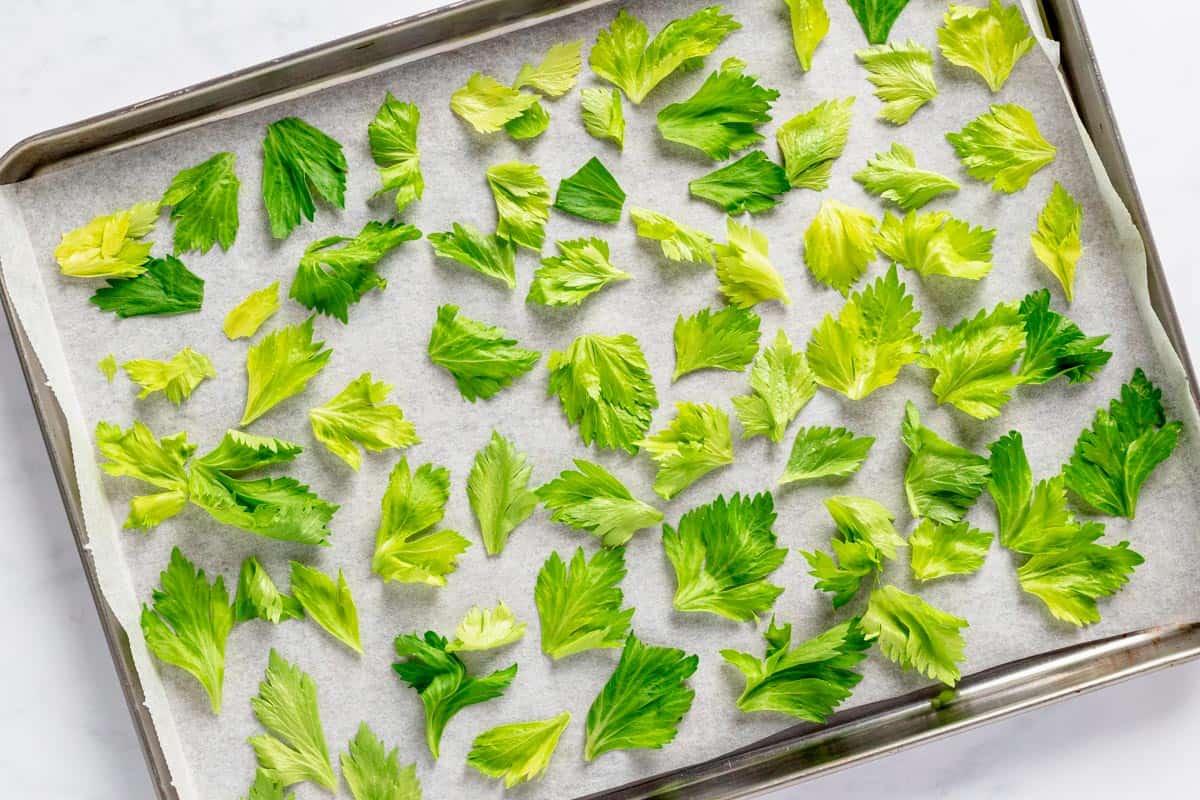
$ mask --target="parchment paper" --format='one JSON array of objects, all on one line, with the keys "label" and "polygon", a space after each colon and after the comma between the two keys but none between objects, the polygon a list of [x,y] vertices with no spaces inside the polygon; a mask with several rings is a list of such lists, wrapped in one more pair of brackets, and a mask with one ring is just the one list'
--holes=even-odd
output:
[{"label": "parchment paper", "polygon": [[[928,206],[997,230],[994,272],[978,284],[901,273],[922,312],[922,333],[1046,285],[1063,311],[1062,293],[1031,252],[1027,239],[1055,178],[1084,204],[1084,253],[1070,315],[1088,334],[1109,333],[1114,358],[1093,384],[1021,387],[998,419],[983,423],[934,404],[927,371],[907,366],[896,384],[855,403],[822,389],[792,426],[838,424],[878,439],[862,471],[844,483],[777,490],[778,540],[793,552],[771,579],[786,588],[773,609],[799,641],[862,609],[867,593],[836,615],[796,549],[826,548],[834,528],[820,500],[832,493],[864,494],[884,502],[908,530],[899,424],[905,400],[916,401],[928,426],[977,452],[1010,428],[1022,431],[1036,478],[1050,477],[1067,459],[1077,434],[1140,365],[1164,390],[1169,413],[1188,424],[1182,446],[1144,487],[1135,522],[1106,519],[1109,540],[1129,539],[1146,560],[1123,593],[1101,604],[1103,622],[1082,630],[1055,621],[1017,585],[1012,557],[995,545],[981,572],[919,587],[928,602],[969,619],[964,674],[1063,645],[1197,616],[1200,515],[1187,477],[1196,473],[1196,424],[1183,373],[1147,303],[1142,244],[1082,138],[1050,52],[1035,47],[994,97],[976,75],[936,60],[939,97],[900,129],[875,119],[879,104],[853,55],[865,38],[845,3],[827,3],[832,27],[807,75],[796,64],[782,2],[727,2],[743,27],[708,58],[704,70],[669,78],[639,108],[628,103],[625,152],[586,136],[579,121],[578,90],[547,104],[553,123],[533,143],[475,135],[448,110],[448,95],[477,69],[507,80],[554,42],[582,37],[588,47],[618,9],[606,6],[448,52],[0,189],[0,244],[6,284],[69,421],[92,551],[107,599],[129,632],[136,664],[176,783],[184,800],[240,797],[253,777],[254,756],[245,739],[261,730],[249,709],[272,646],[314,676],[330,749],[340,752],[362,719],[417,768],[428,798],[499,797],[503,790],[464,764],[472,738],[491,725],[573,713],[545,780],[510,791],[512,797],[562,798],[591,792],[719,755],[790,726],[788,717],[737,712],[741,677],[717,655],[722,647],[762,652],[761,627],[671,610],[674,578],[655,531],[643,531],[628,545],[624,593],[640,638],[700,654],[695,703],[673,744],[660,751],[616,752],[585,765],[582,752],[585,712],[617,662],[618,650],[592,651],[555,663],[540,653],[532,587],[547,554],[597,549],[597,540],[551,522],[541,509],[517,530],[500,558],[486,558],[467,501],[464,483],[474,454],[496,427],[530,456],[537,486],[582,457],[600,461],[648,501],[655,469],[647,457],[586,449],[547,390],[544,364],[490,401],[468,404],[424,352],[437,304],[456,303],[465,315],[503,326],[524,345],[548,353],[586,332],[635,334],[644,348],[660,393],[653,431],[667,425],[679,400],[719,403],[733,416],[729,397],[747,392],[747,375],[707,371],[670,383],[674,317],[721,303],[711,269],[665,262],[654,243],[638,240],[627,217],[612,227],[553,213],[546,241],[597,234],[611,243],[613,262],[636,277],[593,296],[580,309],[550,310],[523,303],[536,259],[522,250],[514,292],[451,262],[436,260],[425,241],[406,244],[380,265],[392,285],[351,308],[349,326],[321,317],[316,327],[335,355],[306,391],[257,420],[248,430],[302,442],[308,449],[289,471],[341,506],[328,549],[265,540],[215,523],[193,506],[147,535],[120,530],[138,482],[100,476],[91,433],[97,421],[145,421],[159,436],[185,429],[203,452],[241,417],[247,344],[224,339],[222,317],[246,294],[279,279],[285,292],[305,244],[323,236],[356,233],[366,220],[390,214],[391,198],[368,200],[378,185],[365,131],[386,91],[421,105],[420,145],[427,192],[404,216],[426,232],[447,230],[455,220],[491,229],[495,215],[483,172],[491,164],[516,158],[538,164],[552,186],[597,154],[629,194],[627,204],[648,207],[724,238],[723,215],[687,194],[687,181],[714,168],[706,157],[658,137],[653,117],[664,104],[688,97],[723,58],[737,55],[762,82],[783,92],[763,133],[775,158],[774,127],[823,99],[857,95],[850,139],[827,192],[792,191],[775,211],[748,220],[766,233],[794,304],[759,306],[765,343],[781,326],[800,347],[821,317],[842,307],[842,296],[811,281],[802,261],[802,235],[824,196],[883,213],[850,176],[894,140],[912,146],[921,165],[958,178],[963,189]],[[183,258],[207,282],[203,311],[183,317],[115,319],[86,303],[97,284],[60,277],[51,255],[60,235],[98,214],[159,197],[174,173],[226,148],[237,153],[242,225],[233,249]],[[136,620],[175,545],[233,589],[241,559],[256,553],[285,590],[288,559],[299,559],[330,572],[343,567],[358,604],[365,655],[357,657],[310,622],[240,624],[229,638],[223,712],[216,718],[193,678],[148,657]],[[383,584],[369,569],[380,499],[398,453],[369,454],[355,475],[311,437],[305,413],[367,369],[390,384],[423,441],[405,454],[413,466],[430,460],[449,467],[454,479],[446,523],[475,541],[445,588]],[[525,639],[509,649],[465,656],[477,674],[518,662],[520,672],[505,697],[466,709],[449,723],[437,763],[427,754],[420,698],[391,673],[392,640],[400,632],[451,631],[468,607],[504,599],[531,628]],[[282,243],[271,240],[260,198],[260,143],[267,122],[297,114],[344,143],[350,169],[345,212],[320,205],[316,218]],[[1059,157],[1013,197],[966,176],[944,137],[986,110],[990,102],[1019,102],[1031,110]],[[141,402],[123,375],[110,387],[95,366],[100,358],[168,357],[185,345],[211,356],[219,373],[178,410],[160,397]],[[700,481],[663,508],[669,521],[720,493],[773,489],[791,446],[758,439],[735,442],[736,463]],[[927,682],[872,653],[851,705],[893,696]],[[913,0],[891,34],[934,48],[944,2]],[[693,0],[627,3],[653,30],[704,5]],[[994,508],[985,498],[967,515],[974,525],[995,530]],[[913,590],[905,552],[883,579]],[[306,318],[308,312],[289,301],[265,329]],[[163,221],[155,232],[156,254],[169,251],[171,227]],[[874,280],[888,265],[880,258],[864,280]],[[326,796],[303,784],[297,798]],[[581,85],[601,85],[585,67]]]}]

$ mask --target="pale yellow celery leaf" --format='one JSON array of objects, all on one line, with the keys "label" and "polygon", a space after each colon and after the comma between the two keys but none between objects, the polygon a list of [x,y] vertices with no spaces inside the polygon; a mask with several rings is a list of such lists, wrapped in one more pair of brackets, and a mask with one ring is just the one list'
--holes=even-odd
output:
[{"label": "pale yellow celery leaf", "polygon": [[581,54],[582,40],[553,44],[541,62],[536,65],[527,63],[522,66],[513,85],[514,90],[531,87],[550,97],[558,97],[569,91],[575,84],[581,68]]},{"label": "pale yellow celery leaf", "polygon": [[98,368],[105,377],[108,383],[112,383],[115,377],[118,367],[115,356],[110,353],[98,362]]},{"label": "pale yellow celery leaf", "polygon": [[713,237],[703,232],[686,226],[662,214],[639,207],[629,208],[631,218],[635,223],[638,236],[658,241],[664,256],[671,261],[715,264],[713,253]]},{"label": "pale yellow celery leaf", "polygon": [[620,92],[615,89],[601,88],[583,88],[580,93],[582,121],[586,131],[592,136],[598,139],[608,139],[616,143],[619,149],[623,148],[625,125]]},{"label": "pale yellow celery leaf", "polygon": [[456,627],[454,638],[447,646],[447,652],[466,651],[480,651],[498,648],[519,641],[526,632],[526,623],[519,622],[515,613],[501,600],[494,609],[486,609],[476,605],[471,608]]},{"label": "pale yellow celery leaf", "polygon": [[373,381],[371,373],[367,372],[352,381],[336,396],[324,404],[308,411],[314,437],[354,470],[361,466],[362,455],[356,444],[374,452],[411,446],[420,442],[413,423],[405,418],[400,406],[384,403],[393,388],[390,384]]},{"label": "pale yellow celery leaf", "polygon": [[277,281],[269,286],[251,293],[234,307],[225,318],[223,325],[223,331],[230,340],[253,337],[263,323],[275,314],[280,307],[279,292],[279,282]]},{"label": "pale yellow celery leaf", "polygon": [[95,217],[85,225],[63,235],[53,254],[63,275],[82,278],[133,278],[145,271],[144,264],[149,257],[153,242],[140,241],[152,231],[157,221],[160,205],[156,202],[141,202],[127,209]]},{"label": "pale yellow celery leaf", "polygon": [[856,56],[868,71],[868,79],[876,88],[874,93],[877,98],[884,101],[878,117],[894,124],[902,125],[908,122],[916,111],[938,96],[933,74],[933,55],[929,49],[910,39],[903,44],[891,43],[879,45],[857,51]]},{"label": "pale yellow celery leaf", "polygon": [[148,359],[136,359],[121,364],[129,379],[143,387],[137,398],[144,399],[155,392],[162,391],[169,401],[178,407],[204,379],[216,377],[215,367],[207,356],[185,347],[167,361]]},{"label": "pale yellow celery leaf", "polygon": [[808,71],[812,68],[812,58],[817,47],[829,31],[829,18],[824,5],[824,0],[783,0],[788,7],[794,48],[798,61],[803,70]]},{"label": "pale yellow celery leaf", "polygon": [[750,383],[752,394],[732,397],[736,414],[743,428],[742,438],[764,435],[777,444],[782,440],[789,424],[816,393],[816,383],[803,352],[795,349],[782,328],[777,331],[774,343],[763,348],[756,357],[751,368]]},{"label": "pale yellow celery leaf", "polygon": [[1076,266],[1082,255],[1081,231],[1083,212],[1082,207],[1057,180],[1047,202],[1039,215],[1036,230],[1031,236],[1031,243],[1036,257],[1060,282],[1068,304],[1073,300]]},{"label": "pale yellow celery leaf", "polygon": [[1016,2],[1005,7],[997,0],[991,0],[987,7],[951,4],[944,16],[944,26],[938,29],[938,41],[943,56],[951,63],[974,70],[983,77],[993,93],[999,91],[1007,81],[1015,65],[1033,46],[1035,41]]},{"label": "pale yellow celery leaf", "polygon": [[809,366],[819,384],[838,391],[855,400],[862,399],[878,389],[894,382],[901,368],[917,359],[923,339],[915,330],[922,313],[913,309],[913,299],[899,279],[894,265],[886,275],[850,297],[836,319],[828,314],[812,333],[806,353]]},{"label": "pale yellow celery leaf", "polygon": [[489,76],[475,73],[468,80],[466,84],[455,91],[451,97],[450,106],[454,113],[468,123],[479,133],[496,133],[509,122],[517,118],[538,101],[538,95],[526,93],[505,85]]},{"label": "pale yellow celery leaf", "polygon": [[776,299],[787,306],[791,301],[780,275],[768,258],[768,240],[761,231],[738,222],[731,217],[727,217],[727,243],[714,245],[716,256],[716,272],[721,291],[731,304],[743,308],[749,308],[760,302]]},{"label": "pale yellow celery leaf", "polygon": [[887,211],[876,235],[876,245],[883,254],[895,262],[924,276],[938,275],[979,281],[992,270],[992,244],[997,231],[971,226],[966,222],[953,218],[948,212],[930,212],[919,214],[913,210],[900,219]]},{"label": "pale yellow celery leaf", "polygon": [[792,188],[804,188],[820,191],[828,187],[833,162],[842,154],[847,141],[852,115],[851,111],[855,97],[825,101],[785,122],[777,129],[776,136],[788,180]]},{"label": "pale yellow celery leaf", "polygon": [[853,284],[864,274],[868,265],[876,256],[875,237],[877,221],[871,214],[831,199],[825,199],[805,234],[804,260],[816,280],[839,291],[845,296]]}]

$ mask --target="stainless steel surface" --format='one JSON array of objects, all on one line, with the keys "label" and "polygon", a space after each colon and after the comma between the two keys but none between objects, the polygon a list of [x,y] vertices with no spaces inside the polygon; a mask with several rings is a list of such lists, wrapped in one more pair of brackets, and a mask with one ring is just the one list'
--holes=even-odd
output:
[{"label": "stainless steel surface", "polygon": [[[801,725],[712,761],[592,796],[587,800],[637,800],[643,798],[744,798],[1080,693],[1200,656],[1200,623],[1138,632],[1020,660],[964,678],[954,693],[940,693],[936,687],[836,714],[825,727]],[[12,183],[82,158],[94,158],[212,121],[276,99],[334,85],[428,52],[456,47],[471,38],[600,4],[605,0],[464,0],[444,9],[403,20],[24,140],[0,159],[0,183]],[[1040,0],[1048,31],[1061,42],[1063,71],[1081,117],[1116,188],[1145,241],[1148,263],[1148,287],[1152,303],[1187,371],[1193,397],[1200,407],[1200,396],[1178,318],[1088,37],[1077,0]],[[126,636],[104,602],[89,555],[65,421],[11,305],[0,264],[0,295],[100,619],[160,799],[178,800],[129,655]]]}]

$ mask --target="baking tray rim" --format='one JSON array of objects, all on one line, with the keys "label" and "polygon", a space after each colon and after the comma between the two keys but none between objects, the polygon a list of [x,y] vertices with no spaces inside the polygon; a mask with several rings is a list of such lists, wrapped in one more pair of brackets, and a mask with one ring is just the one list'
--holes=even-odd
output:
[{"label": "baking tray rim", "polygon": [[[836,713],[825,726],[798,725],[720,757],[588,796],[588,800],[627,800],[685,796],[694,800],[746,798],[1169,666],[1200,657],[1200,622],[1136,631],[1028,657],[966,676],[952,692],[933,687]],[[306,92],[355,78],[367,70],[383,69],[432,46],[460,46],[469,39],[536,23],[535,17],[561,16],[610,2],[605,0],[461,0],[445,7],[402,19],[24,139],[0,158],[0,184],[13,183],[78,157],[94,157],[165,136],[291,92]],[[1082,122],[1145,244],[1148,288],[1154,310],[1184,368],[1192,397],[1200,410],[1200,393],[1179,320],[1077,0],[1036,0],[1049,35],[1061,44],[1061,70]],[[104,600],[89,552],[65,419],[12,304],[0,264],[0,298],[98,615],[159,800],[179,800],[129,652],[126,634]],[[219,102],[232,91],[232,102]]]}]

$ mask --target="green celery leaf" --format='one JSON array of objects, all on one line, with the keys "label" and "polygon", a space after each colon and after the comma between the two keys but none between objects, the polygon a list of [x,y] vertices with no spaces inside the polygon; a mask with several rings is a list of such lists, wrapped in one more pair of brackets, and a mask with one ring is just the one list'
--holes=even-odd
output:
[{"label": "green celery leaf", "polygon": [[330,534],[328,525],[338,507],[310,491],[308,487],[289,477],[248,479],[238,477],[242,472],[291,461],[303,448],[288,442],[231,430],[227,432],[220,445],[193,462],[188,483],[189,499],[218,521],[260,536],[312,545],[325,545]]},{"label": "green celery leaf", "polygon": [[915,329],[921,318],[921,311],[914,310],[912,296],[908,294],[893,265],[887,274],[862,290],[851,295],[836,319],[828,314],[812,333],[806,352],[808,363],[818,383],[841,393],[854,400],[859,400],[895,381],[901,368],[917,359],[922,339]]},{"label": "green celery leaf", "polygon": [[454,223],[452,231],[432,233],[427,236],[437,256],[451,259],[470,268],[483,275],[499,280],[511,289],[516,287],[515,263],[515,245],[508,239],[495,235],[485,235],[472,226]]},{"label": "green celery leaf", "polygon": [[536,271],[526,301],[549,306],[578,306],[588,297],[612,283],[631,279],[631,275],[615,267],[609,259],[609,247],[606,241],[593,237],[555,242],[560,255],[542,259],[540,268]]},{"label": "green celery leaf", "polygon": [[248,379],[246,403],[240,425],[244,426],[252,422],[283,401],[303,391],[310,379],[323,370],[332,354],[332,349],[324,349],[324,341],[313,342],[314,317],[310,316],[303,324],[280,327],[266,335],[248,350],[246,366]]},{"label": "green celery leaf", "polygon": [[541,102],[537,102],[530,106],[518,117],[505,124],[504,129],[513,140],[525,140],[537,138],[548,129],[550,122],[550,116]]},{"label": "green celery leaf", "polygon": [[235,621],[242,622],[258,619],[277,624],[285,620],[305,617],[303,608],[295,598],[282,594],[267,571],[255,556],[251,556],[242,561],[234,604]]},{"label": "green celery leaf", "polygon": [[876,236],[875,244],[885,256],[922,276],[938,275],[971,280],[980,280],[992,270],[992,245],[997,232],[979,227],[972,228],[969,223],[954,218],[947,212],[936,211],[919,214],[912,210],[901,219],[886,211]]},{"label": "green celery leaf", "polygon": [[659,241],[663,255],[671,261],[715,264],[713,253],[713,237],[703,232],[684,225],[662,214],[638,207],[630,207],[630,215],[636,226],[638,237]]},{"label": "green celery leaf", "polygon": [[913,402],[907,402],[902,427],[902,439],[910,454],[905,473],[904,485],[910,511],[914,518],[926,517],[939,524],[951,524],[959,522],[981,494],[988,482],[990,471],[988,459],[944,440],[934,431],[921,425],[919,413]]},{"label": "green celery leaf", "polygon": [[673,380],[696,370],[711,368],[740,372],[753,360],[758,350],[760,317],[752,311],[731,305],[715,312],[705,308],[688,318],[681,315],[676,320],[673,334],[676,364]]},{"label": "green celery leaf", "polygon": [[846,295],[851,287],[864,273],[876,256],[875,235],[877,221],[871,214],[831,199],[825,199],[805,233],[804,260],[815,280]]},{"label": "green celery leaf", "polygon": [[1035,256],[1055,277],[1062,287],[1068,304],[1073,301],[1076,266],[1082,255],[1081,231],[1083,208],[1057,180],[1053,189],[1038,218],[1037,229],[1030,237]]},{"label": "green celery leaf", "polygon": [[779,480],[781,484],[847,477],[859,471],[876,439],[870,436],[856,437],[850,430],[840,427],[819,426],[799,429],[783,474]]},{"label": "green celery leaf", "polygon": [[852,108],[855,98],[851,97],[845,99],[825,101],[787,121],[777,129],[776,136],[789,184],[792,188],[804,188],[821,191],[828,187],[833,162],[841,155],[845,147],[852,118]]},{"label": "green celery leaf", "polygon": [[671,742],[676,736],[679,723],[691,707],[695,692],[688,687],[687,680],[697,669],[698,657],[674,648],[645,645],[631,634],[625,643],[618,665],[589,709],[586,728],[585,759],[589,761],[609,751],[627,749],[658,749]]},{"label": "green celery leaf", "polygon": [[352,381],[337,395],[326,403],[309,411],[309,418],[314,437],[356,471],[361,465],[362,455],[355,443],[373,452],[412,446],[420,441],[411,421],[405,419],[401,407],[384,402],[392,389],[391,385],[374,381],[368,371]]},{"label": "green celery leaf", "polygon": [[615,547],[627,543],[638,530],[657,525],[663,518],[662,513],[655,508],[635,498],[619,480],[599,464],[575,458],[576,471],[567,470],[535,491],[538,498],[551,512],[551,520],[591,533],[600,538],[605,547]]},{"label": "green celery leaf", "polygon": [[959,184],[940,174],[917,167],[915,157],[911,149],[895,141],[888,152],[875,154],[868,162],[867,167],[852,176],[869,192],[908,211],[920,208],[938,196],[959,190]]},{"label": "green celery leaf", "polygon": [[641,440],[639,444],[659,466],[654,483],[654,491],[665,499],[670,500],[709,472],[733,462],[733,453],[729,420],[724,411],[714,405],[679,402],[676,406],[676,417],[666,428]]},{"label": "green celery leaf", "polygon": [[743,428],[742,439],[765,434],[773,442],[781,441],[789,424],[816,393],[816,383],[803,352],[794,350],[791,342],[782,328],[777,331],[775,342],[762,348],[754,360],[750,375],[751,394],[731,398],[736,414]]},{"label": "green celery leaf", "polygon": [[790,188],[786,171],[771,160],[760,150],[755,150],[737,160],[706,175],[688,182],[689,190],[692,195],[710,201],[730,214],[737,215],[744,213],[757,214],[771,209],[780,202],[777,198]]},{"label": "green celery leaf", "polygon": [[174,250],[176,254],[194,250],[205,253],[217,242],[225,252],[232,246],[239,226],[237,201],[240,184],[234,170],[236,156],[230,152],[221,152],[195,166],[183,170],[176,174],[160,202],[161,207],[171,207],[170,217],[176,224],[174,235]]},{"label": "green celery leaf", "polygon": [[444,517],[449,491],[450,478],[448,470],[428,463],[419,466],[414,474],[410,469],[406,459],[402,458],[390,474],[388,485],[382,499],[382,517],[376,536],[372,570],[386,581],[427,584],[433,586],[445,586],[447,575],[457,568],[456,559],[470,546],[470,542],[453,530],[434,530]]},{"label": "green celery leaf", "polygon": [[374,266],[390,251],[402,243],[420,238],[421,234],[415,227],[390,220],[382,222],[372,220],[354,237],[333,236],[316,241],[306,247],[288,295],[306,308],[348,322],[348,307],[360,301],[366,293],[376,288],[386,288],[386,281],[374,270]]},{"label": "green celery leaf", "polygon": [[131,360],[121,365],[129,379],[141,387],[138,398],[143,399],[160,390],[170,402],[178,406],[191,395],[198,385],[206,379],[216,377],[215,368],[208,357],[186,346],[168,360],[140,359]]},{"label": "green celery leaf", "polygon": [[573,215],[598,222],[615,223],[619,221],[626,195],[612,175],[596,157],[592,157],[587,163],[572,175],[561,181],[555,199],[554,208]]},{"label": "green celery leaf", "polygon": [[897,18],[907,5],[910,0],[848,0],[849,5],[857,18],[870,44],[881,44],[887,41],[888,35]]},{"label": "green celery leaf", "polygon": [[937,373],[931,390],[939,403],[949,403],[963,412],[978,419],[990,419],[999,415],[1002,407],[1011,399],[1010,391],[1022,383],[1022,376],[1012,370],[1023,354],[1025,343],[1025,329],[1016,303],[1000,303],[991,311],[982,308],[974,318],[964,319],[952,328],[939,327],[926,342],[917,364]]},{"label": "green celery leaf", "polygon": [[258,695],[250,700],[256,718],[268,732],[251,737],[248,741],[255,750],[259,768],[268,777],[286,786],[303,781],[311,781],[335,793],[338,782],[331,763],[317,705],[317,688],[311,677],[297,666],[288,662],[272,649],[264,680],[260,683]]},{"label": "green celery leaf", "polygon": [[540,252],[545,236],[544,227],[549,218],[550,197],[548,185],[536,165],[513,161],[495,165],[488,168],[486,176],[496,206],[498,218],[496,235],[512,242],[515,246],[524,247]]},{"label": "green celery leaf", "polygon": [[716,272],[721,291],[731,304],[743,308],[749,308],[760,302],[776,300],[787,306],[791,301],[781,276],[768,258],[768,240],[762,232],[748,225],[744,225],[731,218],[727,218],[727,244],[715,244],[716,262]]},{"label": "green celery leaf", "polygon": [[865,658],[871,643],[864,637],[859,618],[855,617],[823,632],[814,638],[791,647],[792,628],[790,624],[777,626],[773,617],[765,634],[766,652],[761,660],[750,654],[727,649],[721,651],[722,658],[742,672],[746,685],[736,702],[742,712],[768,711],[781,713],[816,724],[824,724],[837,706],[850,697],[852,690],[863,678],[853,668]]},{"label": "green celery leaf", "polygon": [[315,214],[314,191],[327,202],[344,209],[347,163],[340,144],[316,128],[295,117],[287,117],[270,124],[263,142],[262,196],[268,215],[273,238],[286,238],[305,219],[312,221]]},{"label": "green celery leaf", "polygon": [[1034,46],[1035,41],[1017,3],[1004,6],[997,0],[991,0],[987,7],[951,4],[945,13],[943,27],[938,29],[938,40],[942,54],[951,64],[972,69],[984,78],[992,92],[998,92],[1007,81],[1017,61]]},{"label": "green celery leaf", "polygon": [[1108,335],[1088,337],[1068,318],[1050,309],[1050,292],[1043,288],[1026,296],[1019,305],[1026,336],[1026,346],[1019,371],[1024,383],[1044,384],[1064,375],[1070,384],[1092,381],[1096,374],[1110,360],[1112,353],[1099,347],[1108,339]]},{"label": "green celery leaf", "polygon": [[903,44],[892,43],[876,45],[856,52],[856,56],[868,71],[868,79],[876,88],[874,93],[877,98],[884,101],[878,117],[896,125],[902,125],[908,122],[916,111],[937,97],[938,93],[933,76],[933,56],[930,49],[910,39]]},{"label": "green celery leaf", "polygon": [[467,492],[471,508],[477,519],[486,551],[490,555],[499,555],[512,531],[531,515],[537,503],[537,496],[527,488],[533,468],[512,442],[493,430],[491,439],[476,455],[467,481]]},{"label": "green celery leaf", "polygon": [[1087,504],[1104,513],[1133,519],[1135,515],[1138,497],[1142,486],[1156,467],[1171,455],[1183,430],[1181,421],[1167,422],[1161,399],[1162,390],[1148,380],[1141,368],[1137,368],[1130,381],[1121,387],[1120,397],[1111,401],[1108,408],[1097,411],[1091,428],[1083,430],[1077,440],[1070,460],[1063,470],[1066,485]]},{"label": "green celery leaf", "polygon": [[576,83],[582,64],[581,54],[582,40],[552,44],[541,63],[535,65],[527,63],[522,66],[512,87],[519,89],[530,87],[550,97],[558,97],[567,93]]},{"label": "green celery leaf", "polygon": [[540,359],[541,353],[517,347],[517,340],[510,339],[502,329],[459,315],[458,306],[442,305],[437,308],[437,317],[428,342],[428,353],[432,361],[450,373],[463,397],[473,403],[478,398],[488,399],[532,369]]},{"label": "green celery leaf", "polygon": [[702,58],[715,50],[728,34],[742,27],[731,16],[722,14],[719,5],[702,9],[685,18],[672,20],[651,41],[644,23],[622,8],[609,28],[600,30],[589,54],[589,63],[595,75],[619,87],[633,103],[638,104],[660,83],[677,70],[694,68]]},{"label": "green celery leaf", "polygon": [[891,585],[872,591],[867,611],[862,619],[862,626],[869,640],[877,641],[884,655],[907,671],[912,669],[952,687],[957,683],[961,675],[958,663],[962,661],[965,643],[960,629],[968,627],[967,621],[930,605],[916,595],[908,594]]},{"label": "green celery leaf", "polygon": [[567,566],[556,552],[552,552],[539,571],[535,586],[535,601],[539,616],[542,651],[556,660],[591,649],[621,647],[625,642],[634,608],[622,609],[623,595],[619,585],[626,573],[623,548],[606,548],[595,553],[589,562],[580,546]]},{"label": "green celery leaf", "polygon": [[538,95],[522,92],[516,88],[506,86],[490,76],[474,73],[468,79],[466,83],[452,94],[450,101],[451,110],[478,132],[486,134],[498,132],[508,123],[516,119],[539,100]]},{"label": "green celery leaf", "polygon": [[203,569],[196,568],[177,547],[172,549],[169,565],[160,575],[160,587],[152,592],[153,605],[142,605],[141,627],[147,646],[156,657],[193,675],[207,691],[213,713],[218,714],[221,709],[226,640],[235,623],[234,611],[229,601],[223,578],[218,575],[210,585]]},{"label": "green celery leaf", "polygon": [[294,561],[291,564],[291,590],[294,597],[304,610],[306,615],[331,635],[361,655],[362,650],[357,611],[350,590],[340,569],[336,581],[318,570]]},{"label": "green celery leaf", "polygon": [[402,634],[395,639],[396,654],[402,660],[393,664],[394,671],[417,692],[425,708],[426,722],[426,741],[433,758],[438,759],[440,741],[446,725],[453,716],[466,707],[500,697],[515,678],[519,667],[515,664],[480,678],[469,675],[466,666],[456,653],[447,651],[448,641],[433,631],[427,631],[422,638],[413,634]]},{"label": "green celery leaf", "polygon": [[582,88],[581,93],[581,112],[584,128],[592,136],[598,139],[607,139],[616,143],[619,149],[623,148],[625,125],[620,93],[614,89],[600,88]]},{"label": "green celery leaf", "polygon": [[503,778],[506,789],[523,782],[535,779],[547,769],[560,737],[570,721],[570,712],[564,712],[556,717],[546,720],[502,725],[487,730],[476,737],[467,758],[467,763],[486,776],[494,778]]},{"label": "green celery leaf", "polygon": [[1018,104],[991,105],[990,112],[981,115],[967,125],[959,132],[945,135],[969,174],[978,180],[991,182],[993,191],[1013,193],[1024,188],[1034,173],[1054,161],[1057,149],[1045,140],[1038,129],[1032,113]]},{"label": "green celery leaf", "polygon": [[516,614],[501,600],[495,608],[490,610],[474,605],[455,629],[455,637],[447,647],[447,652],[480,651],[502,647],[520,640],[525,634],[527,624],[517,621]]},{"label": "green celery leaf", "polygon": [[1143,556],[1129,548],[1129,542],[1123,541],[1111,546],[1088,542],[1079,542],[1067,548],[1034,555],[1018,569],[1018,578],[1023,590],[1040,598],[1053,616],[1061,620],[1080,626],[1101,621],[1095,600],[1113,595],[1127,583],[1135,567],[1144,563]]},{"label": "green celery leaf", "polygon": [[63,275],[80,278],[133,278],[145,272],[153,242],[142,240],[154,229],[160,208],[158,202],[143,202],[108,215],[96,216],[86,224],[61,236],[61,240],[54,250],[54,257]]},{"label": "green celery leaf", "polygon": [[764,492],[751,497],[735,493],[727,502],[721,494],[711,503],[693,509],[682,515],[677,528],[663,524],[663,547],[675,571],[677,585],[673,603],[676,610],[687,612],[707,612],[738,621],[751,621],[771,608],[783,588],[770,583],[768,578],[784,561],[788,550],[777,546],[776,537],[771,528],[777,518],[771,493]]},{"label": "green celery leaf", "polygon": [[646,360],[635,338],[629,335],[608,336],[596,334],[588,334],[576,338],[566,350],[551,353],[546,364],[550,374],[548,392],[558,396],[570,425],[578,425],[583,443],[611,449],[623,449],[632,454],[636,452],[651,423],[652,411],[658,407],[657,395]]},{"label": "green celery leaf", "polygon": [[398,101],[389,91],[374,118],[368,125],[368,136],[371,154],[380,176],[381,187],[373,197],[395,191],[395,206],[397,215],[423,195],[424,182],[420,167],[420,152],[417,145],[417,136],[420,119],[420,112],[416,104]]},{"label": "green celery leaf", "polygon": [[223,323],[223,331],[230,340],[253,337],[264,322],[277,312],[280,306],[279,295],[279,282],[276,281],[270,285],[250,294],[230,310]]},{"label": "green celery leaf", "polygon": [[994,535],[973,528],[965,521],[948,524],[942,524],[926,518],[915,528],[908,540],[913,574],[917,580],[926,581],[946,576],[971,574],[982,567]]},{"label": "green celery leaf", "polygon": [[755,127],[770,121],[769,107],[780,96],[778,91],[761,87],[755,77],[743,74],[743,63],[731,58],[709,77],[689,100],[668,105],[657,114],[658,129],[664,139],[696,148],[715,161],[724,160],[734,153],[754,145],[764,139]]},{"label": "green celery leaf", "polygon": [[361,723],[355,736],[349,743],[347,752],[340,754],[341,770],[355,800],[421,800],[421,790],[414,762],[402,768],[399,764],[397,747],[389,751],[383,743],[370,729],[366,723]]},{"label": "green celery leaf", "polygon": [[824,5],[824,0],[784,0],[788,8],[794,48],[799,64],[805,72],[811,70],[813,56],[817,47],[827,34],[829,29],[829,18]]}]

